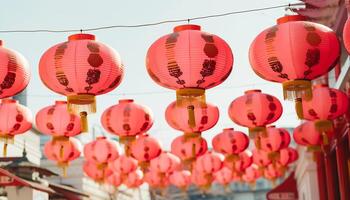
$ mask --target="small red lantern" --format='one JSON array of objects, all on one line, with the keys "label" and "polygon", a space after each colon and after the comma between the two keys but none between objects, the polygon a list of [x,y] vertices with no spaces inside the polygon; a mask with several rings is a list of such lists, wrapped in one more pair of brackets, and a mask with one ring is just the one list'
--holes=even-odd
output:
[{"label": "small red lantern", "polygon": [[302,105],[303,105],[303,113],[304,119],[311,120],[309,121],[314,121],[316,128],[319,132],[323,132],[332,131],[333,127],[332,119],[333,120],[346,113],[348,109],[348,98],[346,94],[339,90],[327,87],[326,85],[315,85],[313,89],[313,99],[309,101],[304,101]]},{"label": "small red lantern", "polygon": [[40,59],[39,68],[40,78],[47,87],[53,91],[68,97],[68,107],[70,111],[80,115],[82,120],[82,128],[83,132],[87,131],[87,114],[96,112],[95,96],[107,93],[116,88],[120,83],[123,77],[123,66],[120,57],[116,51],[110,47],[102,43],[95,40],[95,36],[90,34],[76,34],[68,37],[68,41],[56,45],[47,50]]},{"label": "small red lantern", "polygon": [[44,108],[39,111],[36,116],[36,125],[39,131],[49,135],[53,136],[54,140],[61,139],[68,139],[68,137],[76,136],[81,133],[81,128],[80,117],[74,114],[68,112],[67,107],[67,101],[56,101],[55,104]]},{"label": "small red lantern", "polygon": [[164,152],[159,155],[159,156],[155,158],[150,161],[150,170],[164,175],[165,174],[169,174],[175,171],[176,170],[180,169],[181,165],[181,161],[180,158],[179,158],[173,154],[168,152]]},{"label": "small red lantern", "polygon": [[192,172],[191,179],[192,183],[199,187],[201,189],[206,191],[206,190],[210,189],[211,185],[213,181],[213,176],[211,174],[207,174],[199,172],[195,170],[193,171]]},{"label": "small red lantern", "polygon": [[118,143],[114,141],[110,140],[107,140],[106,137],[98,137],[93,141],[89,143],[84,146],[84,153],[85,159],[94,163],[98,165],[103,168],[107,167],[108,162],[112,162],[113,161],[119,157]]},{"label": "small red lantern", "polygon": [[278,82],[283,84],[284,98],[297,101],[297,111],[299,117],[302,113],[300,101],[303,96],[308,100],[312,98],[311,80],[323,75],[332,69],[336,64],[340,55],[340,45],[336,34],[329,28],[320,24],[306,21],[304,17],[300,16],[286,16],[277,20],[278,24],[267,29],[260,33],[251,44],[249,54],[250,64],[257,75],[266,80],[274,82]]},{"label": "small red lantern", "polygon": [[260,171],[256,165],[252,165],[246,169],[244,175],[242,176],[242,180],[248,183],[249,184],[250,184],[254,185],[257,179],[261,177],[261,175],[262,175]]},{"label": "small red lantern", "polygon": [[278,165],[276,165],[270,164],[270,166],[269,164],[264,172],[264,177],[267,179],[272,181],[274,185],[274,181],[278,178],[283,176],[283,171],[282,171],[278,169]]},{"label": "small red lantern", "polygon": [[147,53],[146,63],[148,73],[155,82],[164,87],[176,90],[178,103],[185,99],[191,101],[198,98],[203,102],[205,102],[204,94],[205,90],[221,84],[229,75],[232,69],[233,61],[233,56],[230,48],[228,44],[218,36],[207,33],[200,30],[200,26],[188,24],[175,27],[173,33],[164,36],[160,38],[152,44]]},{"label": "small red lantern", "polygon": [[212,104],[208,103],[204,105],[197,104],[190,106],[185,107],[176,105],[175,101],[168,106],[166,110],[165,117],[167,122],[171,127],[175,129],[183,132],[187,136],[198,136],[204,131],[208,130],[216,125],[218,121],[219,117],[219,111],[218,107]]},{"label": "small red lantern", "polygon": [[191,183],[191,172],[186,170],[182,170],[180,171],[176,171],[172,173],[169,177],[169,180],[171,184],[183,190],[187,190],[186,189]]},{"label": "small red lantern", "polygon": [[195,171],[206,174],[211,174],[221,169],[223,165],[224,157],[223,155],[215,152],[208,152],[203,155],[197,158],[197,159],[195,163]]},{"label": "small red lantern", "polygon": [[106,182],[109,184],[115,186],[113,187],[118,187],[123,183],[123,179],[121,174],[117,172],[113,172],[113,174],[112,174],[106,178]]},{"label": "small red lantern", "polygon": [[158,140],[146,134],[143,135],[139,135],[136,140],[131,143],[131,156],[138,160],[140,165],[142,169],[146,169],[148,166],[150,161],[160,155],[162,151],[161,146]]},{"label": "small red lantern", "polygon": [[212,143],[213,149],[217,152],[227,155],[238,154],[242,152],[248,147],[249,143],[249,138],[242,132],[238,131],[234,131],[234,129],[232,128],[226,128],[228,129],[223,129],[223,132],[218,134],[213,138]]},{"label": "small red lantern", "polygon": [[91,161],[85,161],[83,167],[84,173],[93,180],[98,183],[103,183],[106,181],[107,177],[111,176],[113,173],[113,171],[107,167],[101,167],[101,165],[97,165],[97,164]]},{"label": "small red lantern", "polygon": [[224,166],[232,170],[235,176],[236,175],[241,176],[242,174],[245,170],[247,168],[251,165],[253,161],[252,158],[252,152],[251,152],[248,150],[247,150],[238,154],[236,158],[228,157],[225,158],[224,162]]},{"label": "small red lantern", "polygon": [[70,162],[76,159],[80,156],[82,148],[80,141],[72,137],[70,137],[67,141],[53,140],[46,143],[44,147],[44,153],[45,155],[49,160],[56,161],[58,166],[62,168],[63,170],[63,175],[66,176],[66,170],[69,165]]},{"label": "small red lantern", "polygon": [[293,137],[296,143],[300,145],[307,146],[309,150],[319,150],[320,146],[329,144],[329,140],[333,135],[333,131],[323,132],[321,133],[317,131],[315,126],[313,122],[311,122],[307,121],[300,125],[294,129]]},{"label": "small red lantern", "polygon": [[226,167],[223,167],[223,168],[216,172],[215,173],[214,175],[215,181],[222,185],[226,186],[230,183],[231,183],[233,176],[233,171]]},{"label": "small red lantern", "polygon": [[291,138],[290,137],[289,133],[286,129],[280,128],[276,128],[275,126],[271,126],[266,129],[267,137],[257,136],[255,139],[255,144],[257,148],[270,153],[279,151],[281,149],[286,148],[289,146]]},{"label": "small red lantern", "polygon": [[207,143],[205,139],[200,137],[190,138],[188,138],[184,136],[180,136],[176,138],[175,138],[171,144],[171,152],[182,160],[186,166],[187,165],[190,164],[196,160],[196,158],[206,153],[208,148]]},{"label": "small red lantern", "polygon": [[1,70],[0,77],[0,99],[13,96],[23,91],[27,86],[29,82],[31,74],[30,73],[30,68],[28,63],[26,59],[19,53],[13,50],[4,47],[2,39],[0,41],[0,72]]},{"label": "small red lantern", "polygon": [[143,184],[143,172],[140,170],[136,170],[128,174],[126,178],[123,183],[125,183],[123,184],[129,188],[136,188]]},{"label": "small red lantern", "polygon": [[109,162],[109,168],[113,170],[115,172],[122,174],[126,174],[131,173],[131,172],[136,170],[138,166],[138,164],[137,160],[131,157],[129,157],[125,155],[120,155],[116,160]]},{"label": "small red lantern", "polygon": [[269,154],[266,152],[261,150],[255,149],[254,148],[252,152],[253,154],[253,163],[257,165],[260,169],[265,169],[268,165],[272,163],[272,161],[269,157]]},{"label": "small red lantern", "polygon": [[278,164],[281,165],[281,168],[285,167],[290,164],[294,162],[298,159],[298,152],[294,149],[290,147],[280,150],[280,157],[278,161]]},{"label": "small red lantern", "polygon": [[150,187],[155,188],[162,189],[166,188],[169,184],[169,180],[167,175],[161,174],[156,171],[153,171],[151,168],[151,170],[147,172],[144,176],[144,182],[148,183]]},{"label": "small red lantern", "polygon": [[13,143],[14,136],[17,135],[22,134],[31,129],[32,127],[32,116],[30,110],[24,106],[20,104],[15,100],[11,99],[3,99],[0,103],[0,140],[4,141],[3,154],[5,157],[7,154],[7,147],[8,143]]},{"label": "small red lantern", "polygon": [[248,127],[250,136],[254,138],[256,133],[265,133],[266,125],[270,124],[278,120],[282,113],[283,109],[281,104],[279,100],[275,97],[271,95],[267,94],[261,93],[261,90],[249,90],[245,92],[245,95],[239,97],[232,101],[229,107],[229,115],[231,119],[237,124],[243,126]]}]

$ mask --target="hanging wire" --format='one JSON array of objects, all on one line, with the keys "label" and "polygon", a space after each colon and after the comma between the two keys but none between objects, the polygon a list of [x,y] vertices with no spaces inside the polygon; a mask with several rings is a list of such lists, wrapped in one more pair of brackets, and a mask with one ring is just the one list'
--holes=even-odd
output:
[{"label": "hanging wire", "polygon": [[173,23],[184,22],[188,22],[196,20],[201,20],[205,19],[222,17],[232,15],[246,13],[256,12],[275,9],[280,8],[289,8],[292,6],[302,6],[306,4],[302,3],[295,3],[293,4],[288,4],[266,7],[249,9],[245,10],[237,11],[233,11],[224,13],[209,15],[195,17],[191,18],[181,19],[173,19],[155,22],[141,24],[125,25],[115,25],[107,26],[95,27],[83,29],[64,29],[60,30],[50,29],[40,29],[34,30],[36,29],[20,30],[0,30],[0,33],[61,33],[78,32],[95,31],[111,29],[120,28],[136,28],[153,26],[157,26],[163,24]]}]

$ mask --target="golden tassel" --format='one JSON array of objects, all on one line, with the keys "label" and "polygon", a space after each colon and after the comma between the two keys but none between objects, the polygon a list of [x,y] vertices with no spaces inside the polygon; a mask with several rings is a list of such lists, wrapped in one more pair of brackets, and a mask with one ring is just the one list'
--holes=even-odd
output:
[{"label": "golden tassel", "polygon": [[68,167],[64,166],[62,168],[63,173],[63,177],[67,177],[67,168]]},{"label": "golden tassel", "polygon": [[314,123],[316,130],[321,133],[326,132],[334,131],[333,130],[333,125],[332,121],[328,120],[316,120]]},{"label": "golden tassel", "polygon": [[251,139],[255,139],[256,135],[259,134],[263,137],[267,137],[266,127],[253,127],[248,129],[249,132],[249,136]]},{"label": "golden tassel", "polygon": [[303,98],[308,101],[312,99],[312,86],[311,81],[307,80],[293,80],[289,81],[286,81],[282,83],[283,89],[283,93],[285,101],[287,99],[292,101],[298,98]]},{"label": "golden tassel", "polygon": [[60,162],[56,164],[62,169],[62,173],[63,177],[67,177],[67,171],[69,163],[67,162]]},{"label": "golden tassel", "polygon": [[312,145],[307,147],[307,152],[320,152],[321,151],[321,147],[320,146]]},{"label": "golden tassel", "polygon": [[195,113],[194,111],[195,107],[193,105],[189,105],[188,107],[187,105],[188,117],[188,123],[189,127],[194,128],[196,125],[195,117]]},{"label": "golden tassel", "polygon": [[302,99],[300,98],[296,98],[295,101],[295,107],[296,113],[298,117],[300,120],[303,119],[304,119],[303,112]]},{"label": "golden tassel", "polygon": [[201,137],[201,132],[185,132],[184,135],[185,142],[186,141],[189,139],[194,138]]},{"label": "golden tassel", "polygon": [[64,153],[64,149],[62,144],[60,147],[59,155],[61,159],[62,157],[63,159]]},{"label": "golden tassel", "polygon": [[139,165],[142,172],[146,173],[148,171],[149,165],[150,163],[146,161],[141,161],[143,162],[139,162]]},{"label": "golden tassel", "polygon": [[81,126],[81,131],[84,132],[88,132],[88,123],[87,116],[87,112],[83,111],[84,112],[80,112]]},{"label": "golden tassel", "polygon": [[261,150],[261,141],[260,137],[256,137],[255,141],[255,145],[258,150]]},{"label": "golden tassel", "polygon": [[5,142],[3,148],[3,157],[6,157],[7,155],[7,146],[8,146],[7,142]]},{"label": "golden tassel", "polygon": [[324,132],[322,132],[323,145],[329,145],[329,140],[327,134]]},{"label": "golden tassel", "polygon": [[13,144],[14,142],[14,136],[6,134],[3,134],[3,136],[0,136],[0,140],[4,142],[3,151],[3,156],[6,157],[7,155],[7,150],[8,144]]}]

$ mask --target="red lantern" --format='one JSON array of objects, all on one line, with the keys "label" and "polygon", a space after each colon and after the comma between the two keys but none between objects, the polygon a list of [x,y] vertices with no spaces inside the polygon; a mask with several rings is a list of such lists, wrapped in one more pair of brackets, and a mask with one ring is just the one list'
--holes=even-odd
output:
[{"label": "red lantern", "polygon": [[276,179],[283,176],[283,172],[282,171],[278,169],[277,165],[270,164],[270,166],[269,164],[264,172],[264,176],[265,178],[274,182]]},{"label": "red lantern", "polygon": [[76,136],[81,133],[81,128],[80,117],[74,114],[69,113],[67,109],[67,102],[63,101],[56,101],[55,104],[44,108],[39,111],[36,116],[36,125],[39,131],[52,136],[56,139],[68,139],[68,137]]},{"label": "red lantern", "polygon": [[277,20],[278,24],[265,30],[258,35],[250,46],[249,55],[250,63],[253,69],[258,76],[269,81],[278,82],[283,84],[284,98],[291,100],[296,100],[297,104],[297,112],[300,117],[302,113],[300,101],[303,96],[307,99],[311,99],[312,95],[311,90],[311,84],[310,80],[314,79],[325,74],[333,68],[336,64],[340,55],[340,45],[336,34],[329,28],[320,24],[306,21],[304,17],[298,16],[286,16]]},{"label": "red lantern", "polygon": [[144,182],[148,183],[150,187],[155,188],[163,189],[167,187],[169,184],[169,180],[167,176],[168,175],[160,174],[156,171],[153,171],[152,169],[146,173],[144,177]]},{"label": "red lantern", "polygon": [[281,128],[277,128],[274,126],[269,126],[266,131],[267,133],[267,137],[259,136],[258,135],[255,139],[255,144],[257,148],[270,153],[279,151],[281,149],[286,148],[289,146],[291,138],[290,137],[289,132],[285,129]]},{"label": "red lantern", "polygon": [[30,78],[30,68],[28,63],[26,59],[19,53],[13,50],[4,47],[2,39],[0,41],[0,72],[1,70],[0,77],[0,99],[13,96],[19,93],[24,90],[27,86],[29,82]]},{"label": "red lantern", "polygon": [[180,158],[179,158],[173,154],[168,152],[164,152],[159,155],[159,156],[155,158],[150,161],[150,170],[158,173],[165,174],[169,174],[175,171],[176,170],[180,169],[181,165],[181,161]]},{"label": "red lantern", "polygon": [[252,165],[245,170],[245,174],[242,176],[242,180],[248,183],[248,184],[252,184],[254,185],[257,179],[261,177],[262,174],[261,173],[256,165]]},{"label": "red lantern", "polygon": [[238,154],[242,152],[248,147],[249,143],[249,138],[242,132],[238,131],[234,131],[234,129],[232,128],[226,128],[228,129],[223,129],[223,132],[218,134],[213,138],[212,143],[213,149],[217,152],[228,155],[234,154]]},{"label": "red lantern", "polygon": [[84,146],[84,153],[85,159],[103,167],[107,167],[108,162],[112,162],[113,161],[119,157],[118,143],[114,141],[110,140],[107,140],[106,137],[98,137],[93,141],[89,143]]},{"label": "red lantern", "polygon": [[[3,99],[0,103],[0,140],[4,141],[3,154],[5,157],[7,154],[7,144],[9,143],[13,143],[14,136],[17,135],[22,134],[31,129],[32,125],[32,116],[30,110],[24,106],[20,104],[15,100],[11,99]],[[1,47],[0,50],[1,52]]]},{"label": "red lantern", "polygon": [[196,158],[206,153],[208,148],[207,143],[205,139],[200,137],[190,138],[188,138],[184,136],[180,136],[176,138],[175,138],[171,144],[171,152],[175,155],[179,157],[184,163],[185,165],[190,164],[195,161]]},{"label": "red lantern", "polygon": [[203,190],[207,190],[210,189],[211,185],[211,184],[213,181],[213,176],[211,174],[207,174],[199,172],[195,170],[192,172],[191,179],[192,183],[194,184]]},{"label": "red lantern", "polygon": [[331,120],[333,120],[346,113],[348,109],[348,98],[346,94],[339,90],[327,87],[326,85],[315,85],[312,93],[314,98],[310,101],[304,101],[302,105],[303,105],[303,115],[305,119],[310,120],[315,122],[316,129],[320,132],[325,132],[333,130],[333,124]]},{"label": "red lantern", "polygon": [[229,107],[229,116],[236,124],[250,128],[249,129],[249,133],[251,137],[255,137],[255,134],[260,132],[265,133],[265,126],[274,122],[278,120],[282,113],[283,109],[281,104],[279,100],[275,97],[271,95],[267,94],[261,93],[261,90],[249,90],[245,92],[245,95],[239,97],[232,101]]},{"label": "red lantern", "polygon": [[344,26],[343,31],[343,38],[342,36],[344,44],[344,45],[348,53],[349,51],[350,53],[350,21],[348,18]]},{"label": "red lantern", "polygon": [[238,154],[236,158],[227,156],[224,161],[224,166],[232,170],[235,176],[236,175],[241,176],[245,169],[252,165],[253,160],[252,159],[252,152],[251,152],[248,150],[247,150]]},{"label": "red lantern", "polygon": [[160,38],[152,44],[147,53],[146,63],[148,72],[152,79],[160,85],[167,88],[176,90],[178,102],[180,102],[184,99],[200,98],[203,103],[205,101],[204,96],[205,90],[221,84],[229,75],[232,69],[233,61],[233,56],[230,48],[228,44],[218,36],[207,33],[200,30],[200,26],[187,24],[175,27],[173,33],[164,36]]},{"label": "red lantern", "polygon": [[171,184],[183,190],[185,190],[191,183],[191,172],[186,170],[182,170],[180,171],[176,171],[172,173],[169,177],[169,180]]},{"label": "red lantern", "polygon": [[252,152],[253,154],[253,163],[257,165],[259,168],[263,169],[267,167],[268,165],[272,163],[271,159],[269,158],[269,154],[266,152],[261,150],[255,149],[254,148]]},{"label": "red lantern", "polygon": [[195,163],[195,170],[199,172],[199,173],[210,174],[214,173],[214,172],[218,171],[222,168],[223,164],[224,156],[221,154],[214,152],[208,152],[203,155],[197,158],[196,162]]},{"label": "red lantern", "polygon": [[136,170],[128,174],[126,178],[123,183],[125,183],[123,184],[129,188],[136,188],[143,184],[143,174],[141,170]]},{"label": "red lantern", "polygon": [[118,173],[125,174],[131,173],[131,172],[136,170],[137,168],[138,162],[134,158],[126,156],[127,155],[120,155],[116,160],[109,162],[109,168],[113,170],[113,171]]},{"label": "red lantern", "polygon": [[40,59],[39,68],[40,78],[47,87],[53,91],[68,97],[68,107],[70,111],[80,115],[82,120],[82,129],[87,132],[87,114],[96,112],[95,96],[107,93],[116,88],[120,83],[123,77],[123,66],[121,62],[120,57],[116,51],[110,47],[102,43],[95,40],[95,36],[90,34],[77,34],[69,36],[68,41],[56,45],[47,50]]},{"label": "red lantern", "polygon": [[286,166],[291,163],[295,162],[298,158],[298,152],[294,149],[290,147],[282,149],[280,151],[280,158],[278,163],[282,166]]},{"label": "red lantern", "polygon": [[176,105],[176,102],[173,102],[167,107],[165,115],[166,120],[171,127],[177,130],[184,132],[186,136],[199,136],[201,132],[208,130],[216,125],[218,121],[219,117],[219,111],[218,107],[212,104],[208,103],[204,105],[197,104],[197,105],[185,107]]},{"label": "red lantern", "polygon": [[83,167],[84,173],[93,180],[98,183],[102,183],[106,181],[107,177],[111,176],[113,173],[113,171],[107,167],[101,167],[101,165],[97,165],[97,164],[91,161],[85,161]]},{"label": "red lantern", "polygon": [[63,175],[66,176],[66,170],[70,162],[76,159],[80,156],[82,148],[80,141],[72,137],[71,137],[67,140],[69,141],[54,140],[47,142],[44,147],[44,153],[45,155],[49,160],[56,161],[58,166],[60,166],[63,170]]},{"label": "red lantern", "polygon": [[140,165],[142,169],[146,169],[148,166],[150,161],[160,155],[162,151],[161,146],[158,140],[152,137],[147,134],[143,135],[138,136],[136,140],[131,143],[131,156],[138,160]]},{"label": "red lantern", "polygon": [[115,186],[113,187],[118,187],[123,183],[123,179],[121,174],[117,172],[113,172],[113,174],[112,174],[106,178],[106,182],[109,184]]},{"label": "red lantern", "polygon": [[333,131],[323,132],[321,133],[317,131],[315,126],[313,122],[309,122],[307,121],[300,125],[294,129],[293,137],[296,143],[300,145],[307,146],[308,146],[309,150],[319,150],[319,147],[323,145],[328,145],[329,137],[330,139],[333,135]]},{"label": "red lantern", "polygon": [[223,167],[223,168],[216,172],[215,173],[214,175],[215,181],[222,185],[226,186],[232,181],[233,175],[233,171],[226,167]]}]

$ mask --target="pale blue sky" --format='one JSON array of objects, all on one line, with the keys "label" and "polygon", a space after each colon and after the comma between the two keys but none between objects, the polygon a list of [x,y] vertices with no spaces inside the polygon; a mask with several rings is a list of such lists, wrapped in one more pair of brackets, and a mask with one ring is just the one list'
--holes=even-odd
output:
[{"label": "pale blue sky", "polygon": [[[185,18],[279,5],[297,2],[285,0],[248,0],[244,1],[228,0],[154,0],[143,1],[131,0],[126,1],[110,0],[93,1],[89,0],[62,0],[58,1],[38,0],[23,1],[19,0],[1,1],[0,24],[0,30],[23,29],[81,29],[102,26],[146,23],[171,19]],[[134,98],[136,102],[149,106],[155,114],[155,123],[149,133],[160,139],[164,145],[165,149],[169,149],[170,141],[181,133],[170,128],[166,123],[164,117],[164,112],[168,104],[175,99],[175,93],[159,86],[150,79],[145,68],[145,55],[149,46],[159,37],[172,31],[172,27],[182,23],[175,23],[150,27],[127,29],[114,29],[91,32],[96,35],[97,39],[115,48],[120,54],[125,65],[125,78],[120,86],[109,94],[98,97],[98,113],[89,116],[90,124],[100,124],[100,116],[104,109],[115,103],[122,98]],[[210,139],[224,127],[233,127],[246,132],[245,128],[236,126],[228,117],[227,111],[229,103],[235,98],[243,94],[244,90],[260,88],[263,92],[275,95],[282,101],[282,91],[280,85],[263,80],[256,76],[250,67],[248,60],[248,49],[251,42],[257,34],[266,28],[275,24],[275,19],[285,14],[284,8],[242,14],[210,19],[192,21],[191,23],[202,25],[202,30],[218,35],[228,42],[233,51],[235,60],[233,71],[227,80],[219,86],[206,92],[208,101],[220,107],[220,119],[216,127],[202,134],[205,138]],[[32,78],[28,90],[28,105],[34,115],[42,107],[52,104],[57,99],[64,99],[46,88],[40,80],[38,73],[38,62],[43,52],[55,44],[66,40],[68,33],[0,33],[0,39],[4,40],[6,46],[22,53],[29,61],[32,71]],[[282,117],[275,125],[281,126],[294,126],[298,124],[292,103],[284,101],[284,113]],[[86,140],[91,140],[91,135],[85,134]],[[153,94],[139,94],[144,92],[157,92]]]}]

